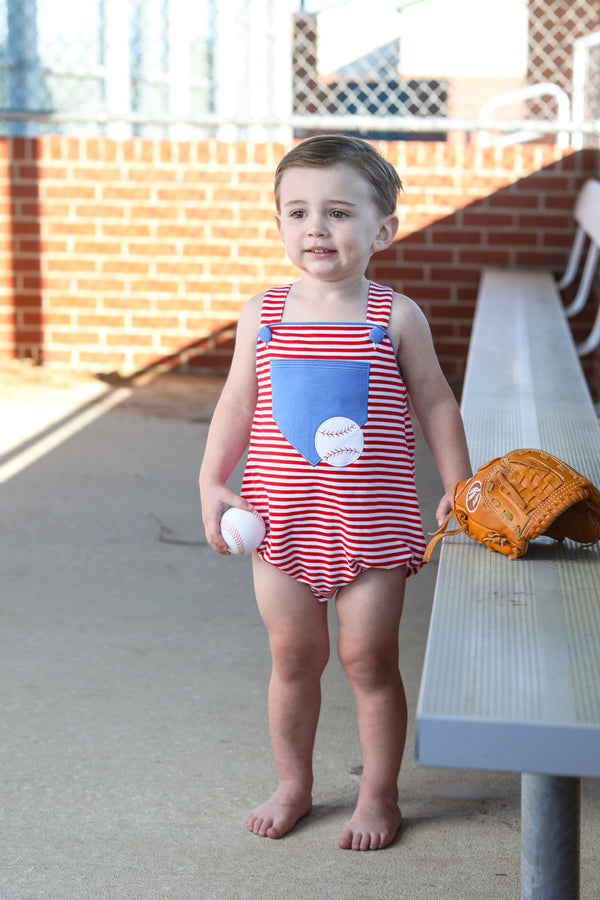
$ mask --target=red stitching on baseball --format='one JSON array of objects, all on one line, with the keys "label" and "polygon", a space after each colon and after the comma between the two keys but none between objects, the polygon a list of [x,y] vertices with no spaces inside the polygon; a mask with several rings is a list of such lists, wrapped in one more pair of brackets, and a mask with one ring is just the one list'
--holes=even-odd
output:
[{"label": "red stitching on baseball", "polygon": [[336,431],[331,431],[320,429],[318,433],[324,436],[329,438],[346,436],[346,435],[354,432],[358,426],[354,424],[347,426],[343,429]]},{"label": "red stitching on baseball", "polygon": [[243,540],[241,534],[238,529],[234,526],[227,520],[223,524],[224,530],[230,535],[234,542],[240,554],[243,554],[244,549],[244,545]]},{"label": "red stitching on baseball", "polygon": [[335,448],[328,452],[323,458],[324,462],[331,457],[342,454],[346,454],[348,453],[360,455],[361,452],[362,451],[354,447],[343,447],[339,448]]}]

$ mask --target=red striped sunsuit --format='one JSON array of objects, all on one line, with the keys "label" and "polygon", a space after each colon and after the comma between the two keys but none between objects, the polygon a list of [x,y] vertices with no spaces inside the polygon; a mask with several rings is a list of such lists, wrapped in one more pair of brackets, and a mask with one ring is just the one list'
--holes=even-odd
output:
[{"label": "red striped sunsuit", "polygon": [[354,580],[365,569],[375,567],[390,569],[406,564],[409,575],[421,568],[425,545],[414,480],[414,435],[407,405],[407,391],[398,368],[393,345],[387,332],[393,289],[370,283],[366,322],[287,323],[281,320],[290,285],[270,289],[264,296],[256,353],[258,397],[241,493],[255,506],[267,523],[267,534],[258,551],[262,558],[309,586],[319,600],[331,599],[337,589]]}]

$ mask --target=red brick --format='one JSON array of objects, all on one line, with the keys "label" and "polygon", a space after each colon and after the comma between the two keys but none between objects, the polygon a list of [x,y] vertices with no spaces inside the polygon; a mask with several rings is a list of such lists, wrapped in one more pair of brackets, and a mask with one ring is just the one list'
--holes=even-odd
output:
[{"label": "red brick", "polygon": [[83,256],[92,255],[97,257],[103,255],[115,256],[121,253],[121,245],[116,242],[105,241],[75,240],[72,253],[76,256]]},{"label": "red brick", "polygon": [[513,215],[500,213],[495,213],[491,211],[484,211],[476,208],[463,210],[462,215],[463,224],[468,228],[495,229],[513,226]]},{"label": "red brick", "polygon": [[[91,369],[92,371],[102,369],[123,370],[126,365],[127,357],[124,352],[119,352],[112,348],[109,350],[103,351],[96,348],[92,350],[86,349],[79,349],[78,356],[81,367]],[[68,358],[63,353],[63,359],[66,363]]]},{"label": "red brick", "polygon": [[487,247],[503,246],[510,247],[522,247],[523,245],[534,246],[538,243],[539,229],[535,229],[531,232],[521,231],[516,231],[512,229],[508,231],[490,231],[487,236]]},{"label": "red brick", "polygon": [[164,314],[157,314],[152,316],[148,315],[143,316],[137,315],[132,315],[131,320],[131,329],[151,330],[155,331],[172,330],[177,330],[181,327],[179,317],[169,317]]},{"label": "red brick", "polygon": [[95,346],[98,341],[98,335],[96,331],[83,332],[80,329],[66,328],[51,331],[48,337],[50,343],[55,343],[59,345],[86,345]]},{"label": "red brick", "polygon": [[124,207],[114,204],[99,203],[88,205],[77,205],[74,210],[75,216],[81,219],[90,219],[98,222],[104,219],[122,219],[125,213]]},{"label": "red brick", "polygon": [[[568,229],[572,220],[571,216],[540,212],[537,214],[519,214],[517,217],[517,227],[519,231],[542,229],[546,231],[550,229]],[[573,233],[576,227],[573,224]]]},{"label": "red brick", "polygon": [[471,245],[480,243],[482,238],[482,230],[470,231],[460,228],[448,229],[436,227],[434,239],[435,243],[450,244],[457,246],[465,244]]},{"label": "red brick", "polygon": [[[141,346],[148,347],[152,347],[154,343],[154,338],[153,334],[145,333],[136,333],[129,331],[119,334],[114,334],[108,333],[106,336],[106,345],[109,347],[131,347],[138,348]],[[93,344],[92,341],[87,343]]]},{"label": "red brick", "polygon": [[[79,313],[77,316],[77,327],[84,328],[92,328],[96,329],[103,328],[108,328],[125,330],[127,326],[124,316],[105,313],[100,314],[96,313],[92,314],[85,314]],[[56,317],[52,317],[55,324],[56,324]]]},{"label": "red brick", "polygon": [[506,266],[510,264],[509,251],[496,248],[487,247],[479,249],[461,249],[458,255],[459,264],[467,266],[477,265],[482,268],[487,265],[498,266]]},{"label": "red brick", "polygon": [[[121,279],[112,279],[102,276],[97,277],[99,278],[77,277],[76,281],[77,291],[90,292],[95,292],[101,295],[108,293],[124,293],[125,289],[125,282]],[[103,299],[106,300],[105,296]]]}]

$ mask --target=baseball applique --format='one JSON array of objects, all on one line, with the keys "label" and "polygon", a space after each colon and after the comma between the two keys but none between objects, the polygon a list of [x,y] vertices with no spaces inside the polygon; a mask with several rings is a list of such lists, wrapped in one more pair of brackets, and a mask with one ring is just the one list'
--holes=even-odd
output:
[{"label": "baseball applique", "polygon": [[345,467],[356,461],[360,456],[364,447],[364,438],[362,430],[356,422],[349,418],[341,416],[334,416],[321,423],[316,432],[314,441],[316,450],[322,462],[337,467]]}]

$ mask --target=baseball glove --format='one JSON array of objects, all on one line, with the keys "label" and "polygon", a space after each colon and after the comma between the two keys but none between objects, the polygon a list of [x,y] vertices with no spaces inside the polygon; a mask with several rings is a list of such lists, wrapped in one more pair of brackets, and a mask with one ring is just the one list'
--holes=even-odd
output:
[{"label": "baseball glove", "polygon": [[[511,558],[518,558],[526,553],[529,541],[544,535],[559,541],[568,538],[583,544],[592,544],[600,540],[600,491],[586,478],[562,461],[544,451],[532,449],[518,449],[492,460],[479,468],[472,477],[455,485],[453,499],[453,511],[439,530],[433,533],[425,555],[427,562],[435,545],[445,536],[463,531],[469,538],[484,544],[492,551],[499,552]],[[453,514],[459,527],[447,532],[448,521]]]}]

